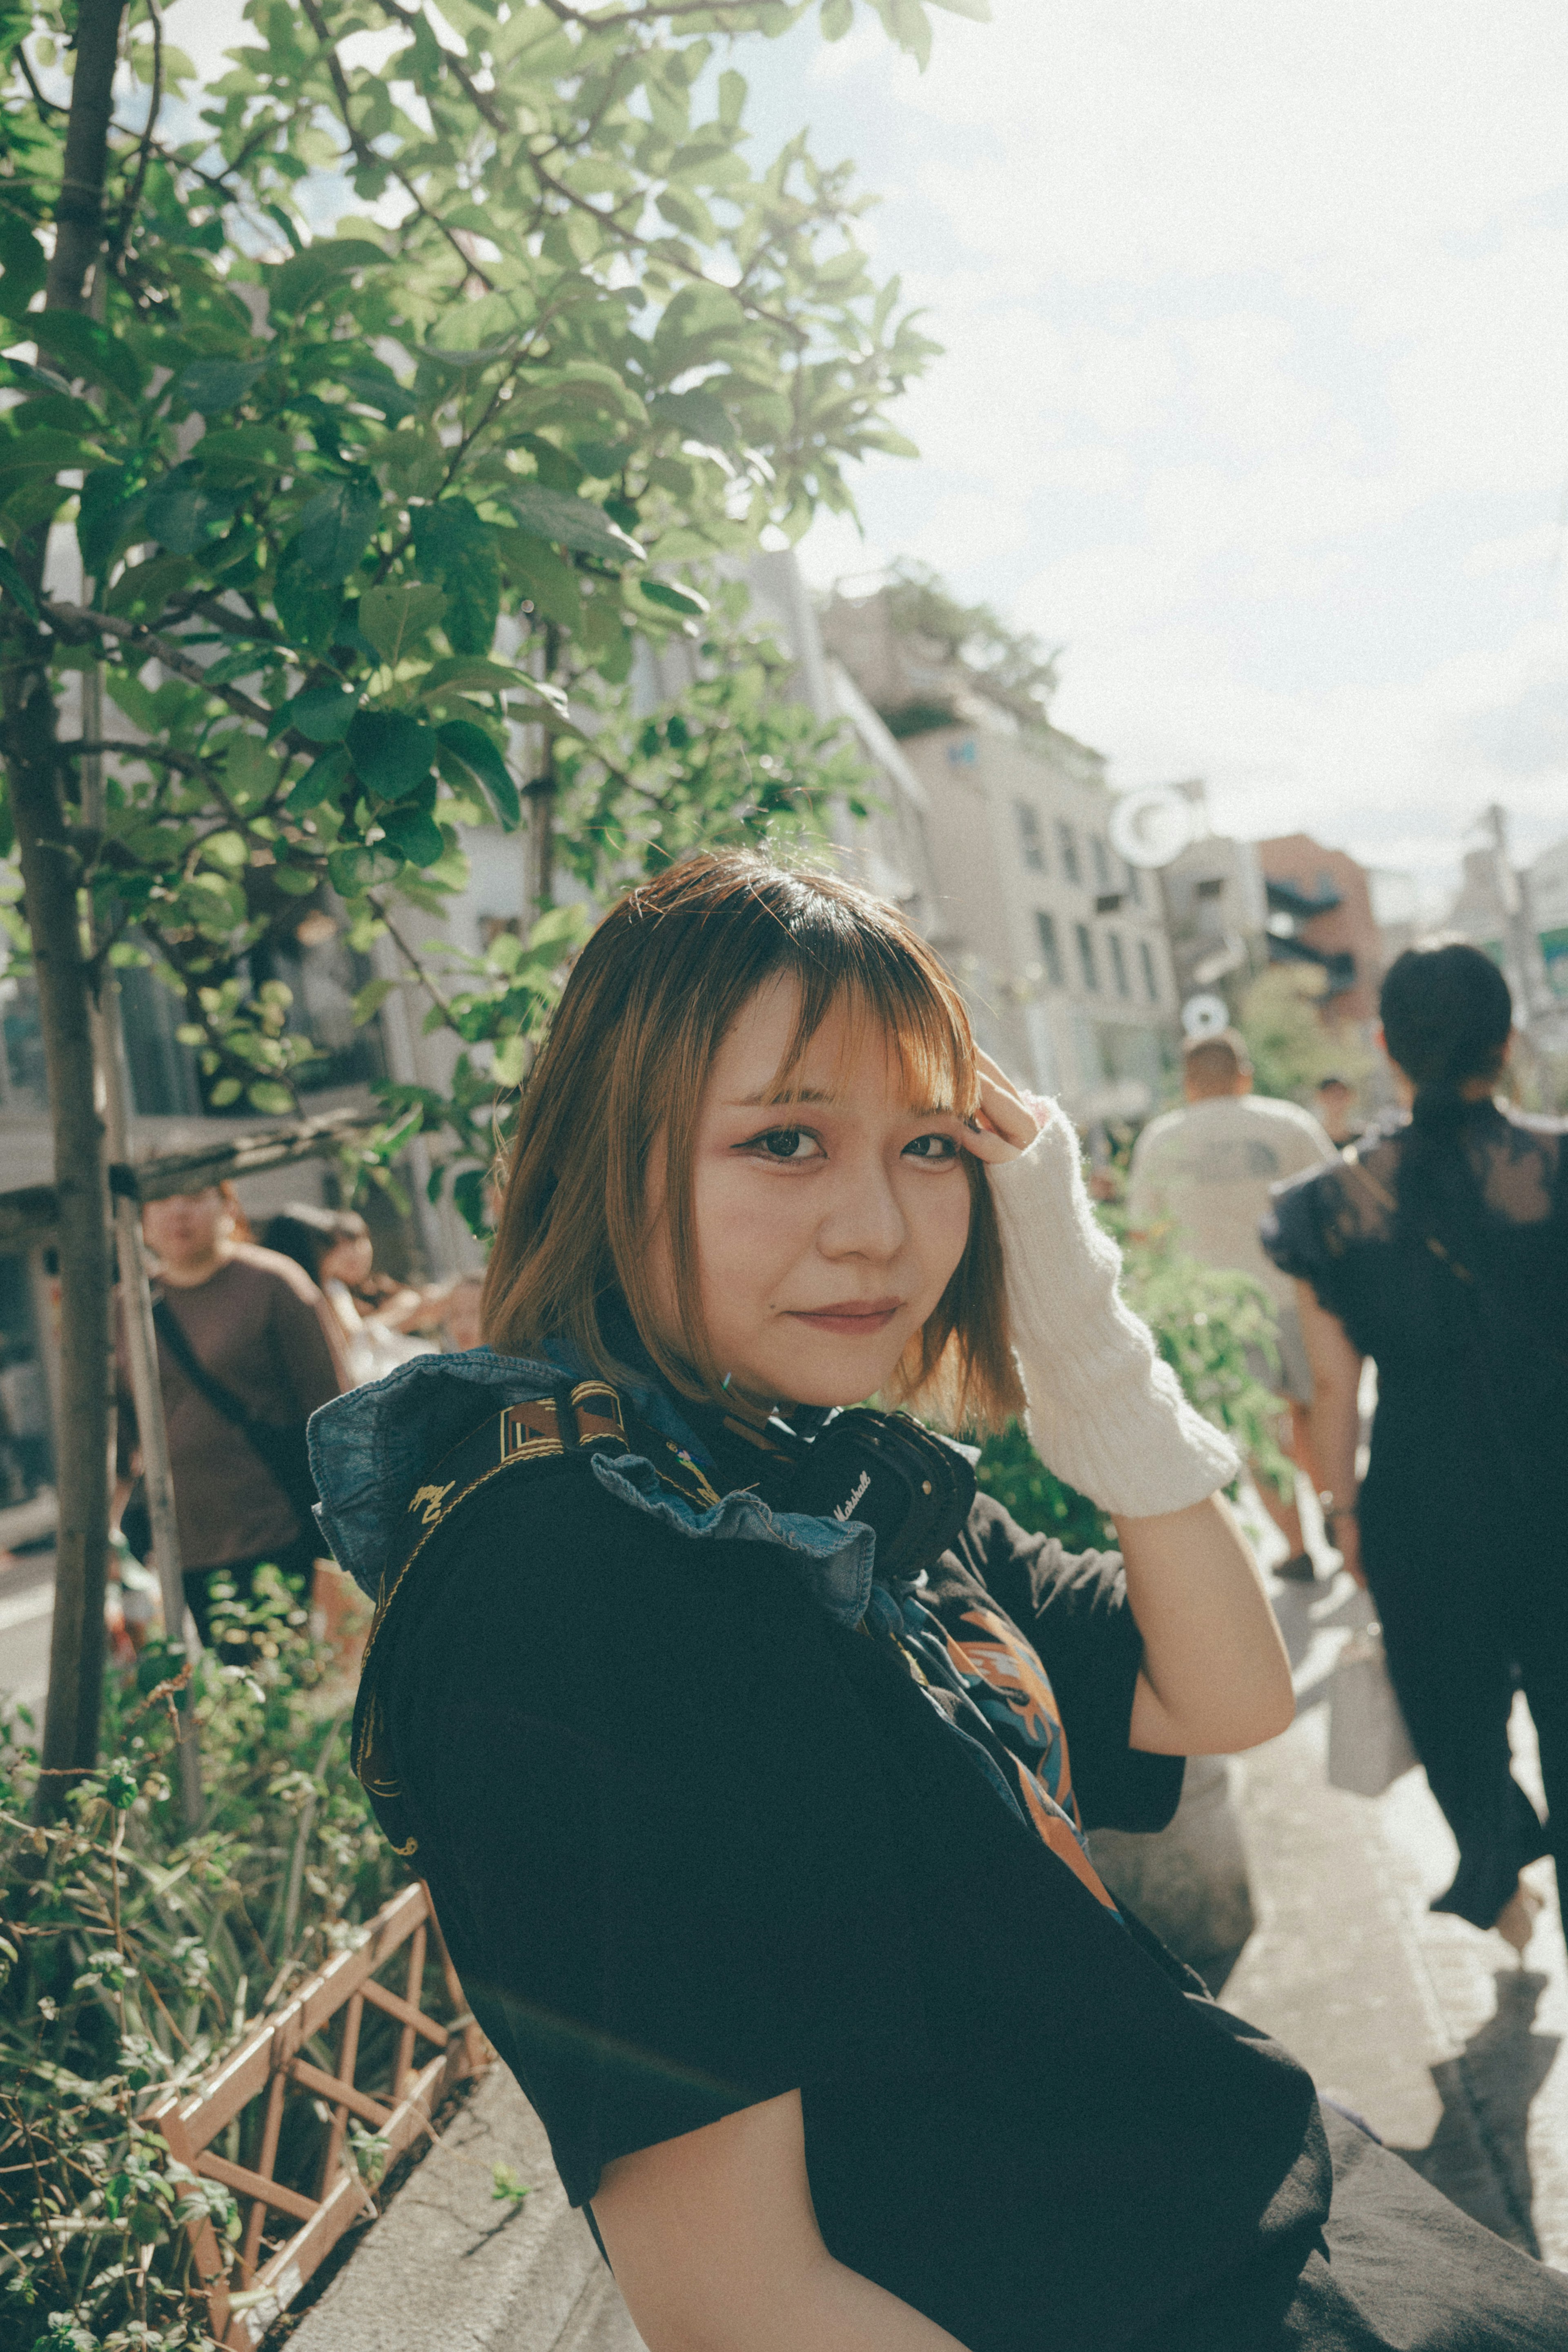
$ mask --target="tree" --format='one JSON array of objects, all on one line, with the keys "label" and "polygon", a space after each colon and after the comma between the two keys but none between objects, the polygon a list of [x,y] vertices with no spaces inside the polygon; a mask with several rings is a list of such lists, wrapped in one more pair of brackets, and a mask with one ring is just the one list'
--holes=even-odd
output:
[{"label": "tree", "polygon": [[1353,1086],[1364,1080],[1375,1059],[1350,1023],[1329,1024],[1321,1013],[1323,976],[1315,967],[1280,963],[1268,968],[1248,985],[1241,997],[1237,1020],[1253,1062],[1256,1088],[1260,1093],[1303,1101],[1331,1072],[1345,1077]]},{"label": "tree", "polygon": [[[277,921],[330,892],[360,948],[389,933],[465,1048],[449,1098],[402,1101],[375,1148],[385,1164],[414,1129],[450,1123],[457,1149],[483,1144],[480,1097],[520,1071],[518,1039],[548,999],[573,919],[558,912],[449,994],[408,943],[399,909],[434,913],[465,877],[462,825],[528,819],[536,908],[549,909],[558,849],[600,887],[718,825],[745,833],[845,782],[824,739],[795,737],[775,786],[734,747],[770,730],[758,646],[724,685],[736,615],[711,613],[699,579],[821,507],[847,508],[846,467],[872,448],[903,448],[885,410],[931,350],[854,244],[862,197],[799,138],[761,172],[744,158],[746,83],[719,44],[784,30],[804,12],[793,0],[665,0],[589,10],[557,0],[447,0],[438,17],[402,0],[248,0],[255,39],[205,90],[164,38],[157,0],[3,5],[10,77],[0,111],[0,309],[13,337],[0,369],[0,688],[14,944],[36,959],[58,1170],[66,1391],[58,1596],[45,1760],[62,1770],[93,1760],[100,1678],[110,1278],[103,1147],[93,1097],[90,1018],[106,967],[147,957],[179,996],[213,1106],[288,1111],[307,1040],[290,1033],[283,987],[250,988],[246,957]],[[685,638],[694,687],[653,730],[632,725],[627,684],[637,639]],[[873,0],[894,39],[919,52],[930,37],[921,0]],[[847,30],[851,0],[824,0],[823,30]],[[111,113],[117,55],[138,93]],[[474,1049],[500,1045],[500,1070],[477,1068]]]}]

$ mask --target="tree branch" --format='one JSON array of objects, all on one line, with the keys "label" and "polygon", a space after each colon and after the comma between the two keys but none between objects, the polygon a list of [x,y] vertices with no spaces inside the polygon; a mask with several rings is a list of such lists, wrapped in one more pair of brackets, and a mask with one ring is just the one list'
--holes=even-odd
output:
[{"label": "tree branch", "polygon": [[380,155],[365,140],[351,120],[350,107],[351,95],[343,69],[317,0],[301,0],[303,11],[316,34],[328,65],[344,129],[351,148],[361,167],[385,171],[406,192],[419,215],[440,233],[464,264],[465,271],[478,278],[488,291],[495,291],[494,282],[464,248],[459,235],[432,213],[407,175],[388,159]]},{"label": "tree branch", "polygon": [[225,702],[232,710],[266,727],[275,715],[268,708],[230,683],[211,681],[202,665],[182,650],[176,642],[139,623],[58,600],[43,599],[43,614],[69,642],[81,642],[96,635],[108,636],[144,652],[144,658],[156,658],[177,675]]},{"label": "tree branch", "polygon": [[120,210],[120,214],[109,247],[109,267],[116,269],[125,251],[141,205],[163,95],[163,52],[162,18],[155,0],[147,0],[153,46],[153,77],[149,99],[148,118],[141,137],[134,176]]}]

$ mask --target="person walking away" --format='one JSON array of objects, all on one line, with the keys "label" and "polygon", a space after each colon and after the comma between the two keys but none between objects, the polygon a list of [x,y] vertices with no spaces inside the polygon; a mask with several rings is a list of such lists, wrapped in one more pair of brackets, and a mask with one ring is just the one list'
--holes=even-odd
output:
[{"label": "person walking away", "polygon": [[[1177,1246],[1206,1265],[1249,1274],[1269,1293],[1278,1328],[1279,1365],[1270,1363],[1261,1349],[1249,1350],[1250,1368],[1260,1385],[1280,1397],[1289,1433],[1281,1432],[1282,1451],[1315,1482],[1307,1415],[1312,1392],[1292,1285],[1269,1262],[1257,1237],[1273,1184],[1333,1160],[1333,1145],[1316,1118],[1292,1102],[1254,1095],[1251,1058],[1239,1033],[1229,1030],[1185,1042],[1183,1053],[1184,1107],[1161,1115],[1142,1130],[1132,1155],[1128,1197],[1129,1226],[1137,1236],[1166,1227]],[[1290,1546],[1281,1576],[1309,1582],[1316,1575],[1295,1501],[1281,1492],[1260,1464],[1249,1465],[1261,1504]]]},{"label": "person walking away", "polygon": [[[332,1318],[319,1292],[293,1260],[235,1237],[237,1204],[225,1186],[147,1203],[142,1230],[157,1262],[153,1285],[162,1393],[168,1433],[186,1598],[204,1644],[213,1642],[213,1586],[222,1577],[248,1600],[258,1566],[274,1562],[305,1607],[310,1604],[318,1538],[301,1493],[290,1496],[241,1425],[247,1419],[283,1434],[298,1431],[310,1413],[350,1385]],[[129,1369],[122,1330],[118,1349],[122,1412],[131,1412]]]},{"label": "person walking away", "polygon": [[[1263,1237],[1276,1265],[1295,1280],[1314,1385],[1313,1441],[1331,1496],[1327,1516],[1347,1565],[1376,1601],[1389,1668],[1414,1744],[1460,1850],[1455,1879],[1431,1907],[1498,1930],[1522,1951],[1541,1900],[1519,1874],[1534,1859],[1552,1853],[1562,1894],[1563,1826],[1568,1815],[1568,1121],[1528,1116],[1493,1097],[1511,1046],[1511,1004],[1506,980],[1486,954],[1451,940],[1408,950],[1389,969],[1381,992],[1382,1038],[1411,1099],[1410,1112],[1373,1131],[1338,1164],[1283,1189]],[[1548,1825],[1511,1775],[1508,1729],[1516,1680],[1521,1683],[1538,1734]],[[1356,1488],[1356,1397],[1364,1357],[1376,1360],[1379,1397],[1364,1483]]]},{"label": "person walking away", "polygon": [[1321,1079],[1314,1090],[1314,1109],[1321,1126],[1337,1149],[1342,1149],[1357,1140],[1364,1124],[1357,1113],[1355,1089],[1341,1076],[1331,1074]]},{"label": "person walking away", "polygon": [[298,1263],[321,1292],[337,1321],[340,1347],[354,1386],[378,1379],[413,1355],[430,1351],[432,1342],[410,1336],[404,1327],[420,1317],[425,1294],[374,1271],[372,1242],[365,1220],[357,1212],[329,1209],[294,1202],[267,1223],[264,1244]]}]

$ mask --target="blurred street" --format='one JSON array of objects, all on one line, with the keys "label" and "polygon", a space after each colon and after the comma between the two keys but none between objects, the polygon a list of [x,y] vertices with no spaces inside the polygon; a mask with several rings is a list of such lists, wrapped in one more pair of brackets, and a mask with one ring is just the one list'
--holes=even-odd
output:
[{"label": "blurred street", "polygon": [[0,1697],[19,1700],[40,1714],[47,1685],[49,1644],[53,1606],[54,1556],[51,1550],[36,1555],[6,1556],[0,1563]]}]

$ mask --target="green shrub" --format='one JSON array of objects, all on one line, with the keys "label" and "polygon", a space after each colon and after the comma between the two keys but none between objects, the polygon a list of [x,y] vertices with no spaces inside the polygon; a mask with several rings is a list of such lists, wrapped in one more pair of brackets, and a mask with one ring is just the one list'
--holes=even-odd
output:
[{"label": "green shrub", "polygon": [[[201,1831],[185,1834],[173,1792],[171,1654],[152,1644],[110,1700],[102,1766],[78,1778],[60,1818],[45,1828],[30,1818],[38,1765],[26,1713],[6,1726],[0,1751],[0,1953],[9,1971],[0,1990],[0,2352],[186,2347],[208,2342],[190,2286],[186,2217],[204,2209],[221,2237],[237,2232],[239,2217],[229,2191],[177,2166],[142,2119],[170,2091],[194,2082],[298,1982],[347,1946],[402,1878],[348,1764],[348,1696],[277,1573],[263,1570],[251,1608],[226,1607],[229,1629],[246,1628],[253,1646],[243,1666],[203,1662],[195,1703],[207,1807]],[[290,2101],[276,2177],[313,2189],[324,2124],[304,2099]],[[250,2158],[246,2118],[217,2147],[239,2162]]]}]

